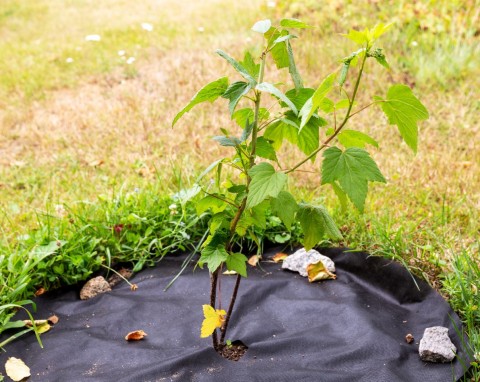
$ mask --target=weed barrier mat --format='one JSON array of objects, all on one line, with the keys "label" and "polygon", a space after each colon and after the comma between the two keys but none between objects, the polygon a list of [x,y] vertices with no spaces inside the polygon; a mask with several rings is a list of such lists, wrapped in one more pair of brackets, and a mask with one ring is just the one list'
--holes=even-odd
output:
[{"label": "weed barrier mat", "polygon": [[[417,280],[419,291],[410,274],[398,263],[363,253],[329,249],[320,251],[335,260],[338,279],[311,284],[298,274],[283,270],[280,264],[262,262],[262,269],[249,268],[248,279],[243,280],[227,337],[232,340],[241,340],[250,348],[238,362],[224,360],[211,348],[211,338],[201,340],[202,305],[208,303],[209,279],[207,271],[190,267],[166,293],[163,289],[178,271],[185,256],[165,257],[158,266],[141,272],[131,280],[139,286],[133,293],[125,282],[109,292],[87,301],[79,301],[78,289],[61,290],[37,298],[37,319],[56,314],[60,320],[51,331],[42,335],[44,350],[40,348],[32,334],[9,344],[0,359],[2,366],[8,357],[21,358],[31,369],[31,381],[281,381],[400,381],[445,382],[459,379],[464,372],[460,360],[456,359],[450,364],[433,364],[422,362],[418,354],[418,343],[426,327],[441,325],[449,328],[449,334],[458,350],[458,357],[470,364],[454,327],[462,328],[459,319],[439,294],[421,280]],[[222,298],[226,301],[231,292],[235,276],[224,276],[222,280]],[[127,342],[124,338],[129,331],[142,329],[149,335],[139,342]],[[404,338],[409,332],[415,337],[414,343],[408,344]],[[265,260],[276,252],[265,253]]]}]

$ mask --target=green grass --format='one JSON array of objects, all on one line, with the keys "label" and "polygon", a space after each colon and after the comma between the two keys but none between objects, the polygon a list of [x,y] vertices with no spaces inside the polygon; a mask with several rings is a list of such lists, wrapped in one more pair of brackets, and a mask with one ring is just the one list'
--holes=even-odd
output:
[{"label": "green grass", "polygon": [[[169,129],[173,116],[203,84],[230,72],[223,60],[215,58],[214,49],[218,47],[239,58],[245,48],[258,52],[257,36],[247,28],[260,18],[298,17],[319,28],[302,32],[301,40],[292,42],[299,68],[307,83],[319,83],[353,47],[339,35],[352,27],[371,26],[371,20],[396,23],[383,42],[391,72],[368,67],[365,88],[368,97],[378,93],[390,82],[408,83],[432,112],[430,120],[421,125],[419,152],[414,158],[401,143],[396,131],[369,111],[358,115],[353,123],[383,144],[373,155],[389,184],[372,187],[363,216],[354,210],[342,211],[329,188],[319,188],[318,167],[308,166],[289,183],[298,197],[325,203],[342,229],[345,245],[401,261],[446,296],[464,321],[475,354],[480,348],[478,316],[472,310],[477,296],[466,285],[477,285],[480,223],[480,153],[476,145],[480,136],[480,102],[476,91],[480,86],[479,1],[358,2],[318,1],[278,1],[274,8],[267,7],[263,1],[229,2],[214,0],[163,4],[147,0],[135,3],[109,0],[95,5],[88,0],[5,0],[0,3],[0,224],[3,233],[0,254],[2,274],[0,306],[28,298],[40,286],[51,287],[81,281],[104,265],[125,261],[148,266],[171,248],[203,235],[201,228],[176,226],[179,215],[169,215],[170,195],[190,183],[197,173],[221,154],[206,136],[216,135],[218,127],[231,123],[218,104],[193,110],[174,130]],[[37,264],[36,251],[58,241],[64,244]],[[37,272],[5,271],[10,267],[30,259]],[[273,220],[266,235],[273,240],[284,228]],[[286,163],[295,159],[296,152],[285,148],[280,157]],[[100,42],[85,41],[85,35],[100,34]],[[123,224],[132,228],[116,234],[113,227]],[[150,33],[140,26],[146,21],[155,27]],[[10,318],[12,309],[0,312],[1,320]],[[159,252],[151,251],[165,235]],[[137,59],[131,64],[125,63],[129,56]],[[287,81],[287,74],[273,80]],[[293,231],[292,240],[300,233]]]}]

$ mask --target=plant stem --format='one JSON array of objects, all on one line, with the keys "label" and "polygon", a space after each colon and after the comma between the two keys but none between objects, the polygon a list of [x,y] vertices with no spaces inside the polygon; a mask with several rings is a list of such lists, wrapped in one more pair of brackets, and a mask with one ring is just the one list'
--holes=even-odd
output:
[{"label": "plant stem", "polygon": [[[210,305],[215,309],[216,298],[216,294],[218,277],[218,269],[211,274],[211,280],[210,301]],[[217,333],[216,329],[215,329],[212,335],[213,346],[216,351],[218,350],[218,340]]]},{"label": "plant stem", "polygon": [[305,158],[290,169],[285,172],[286,174],[290,173],[294,171],[315,156],[329,144],[341,131],[348,121],[351,116],[351,112],[355,99],[363,72],[365,64],[367,57],[367,52],[365,52],[356,82],[354,88],[347,112],[342,122],[332,135],[324,141],[322,145]]},{"label": "plant stem", "polygon": [[[252,132],[251,151],[249,156],[250,160],[248,165],[248,169],[251,169],[255,164],[257,138],[258,134],[259,124],[258,125],[261,99],[261,91],[255,91],[255,100],[254,123]],[[221,330],[220,344],[216,340],[216,330],[214,333],[214,346],[216,350],[224,341],[238,292],[241,280],[241,276],[237,275],[236,281],[225,320]],[[227,251],[231,250],[231,243],[234,236],[239,221],[246,208],[247,197],[245,196],[234,217],[230,226],[230,236],[226,244]],[[216,285],[219,275],[218,270],[212,274],[212,275],[211,302],[215,303],[216,295]],[[266,51],[262,52],[258,82],[262,84],[263,80],[265,67]],[[251,179],[247,172],[247,195]],[[213,289],[213,282],[215,282],[215,291]],[[215,294],[215,298],[212,297],[213,292]]]}]

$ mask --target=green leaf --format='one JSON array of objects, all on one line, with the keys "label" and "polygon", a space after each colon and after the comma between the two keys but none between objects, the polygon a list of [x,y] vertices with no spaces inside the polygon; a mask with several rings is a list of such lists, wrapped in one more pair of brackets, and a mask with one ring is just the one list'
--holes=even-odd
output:
[{"label": "green leaf", "polygon": [[[420,120],[425,120],[429,118],[429,113],[425,107],[415,96],[409,87],[405,85],[398,84],[390,87],[387,93],[387,99],[381,102],[382,109],[386,115],[390,124],[397,125],[401,135],[406,143],[416,154],[417,150],[418,130],[417,122]],[[376,100],[381,100],[380,98],[376,97]]]},{"label": "green leaf", "polygon": [[300,111],[299,115],[302,119],[301,118],[300,130],[305,126],[321,104],[334,85],[337,73],[332,73],[324,79],[320,85],[309,100],[307,100]]},{"label": "green leaf", "polygon": [[212,213],[215,214],[224,211],[228,204],[222,200],[220,200],[226,197],[223,195],[214,194],[212,195],[208,195],[196,203],[195,206],[197,214],[200,215],[209,209],[211,209]]},{"label": "green leaf", "polygon": [[386,60],[385,56],[383,53],[382,49],[378,48],[371,51],[368,53],[368,57],[372,57],[375,58],[378,63],[388,69],[391,68]]},{"label": "green leaf", "polygon": [[299,73],[295,63],[293,52],[290,42],[287,42],[286,45],[287,45],[287,49],[289,61],[289,72],[291,76],[295,86],[295,88],[297,91],[303,88],[303,84],[302,79]]},{"label": "green leaf", "polygon": [[256,155],[262,158],[268,159],[270,160],[277,161],[276,151],[272,145],[267,139],[262,136],[263,137],[258,137],[257,141],[256,150]]},{"label": "green leaf", "polygon": [[248,82],[239,81],[231,84],[222,96],[230,101],[229,104],[229,109],[232,116],[238,103],[242,97],[250,91],[251,86]]},{"label": "green leaf", "polygon": [[263,82],[263,83],[256,85],[256,89],[260,91],[269,93],[275,96],[285,103],[293,112],[296,116],[298,113],[298,111],[294,104],[278,89],[272,84],[267,82]]},{"label": "green leaf", "polygon": [[[245,128],[246,124],[247,126],[247,121],[251,124],[254,120],[254,110],[250,108],[243,108],[245,109],[240,109],[234,112],[233,116],[232,117],[240,127]],[[267,109],[263,108],[259,108],[259,121],[267,120],[269,118],[270,114]]]},{"label": "green leaf", "polygon": [[200,183],[198,182],[217,166],[223,159],[218,159],[210,164],[198,177],[195,182],[196,183]]},{"label": "green leaf", "polygon": [[288,35],[281,36],[276,39],[273,43],[275,44],[279,43],[284,42],[291,39],[297,38],[297,36],[290,34],[286,34]]},{"label": "green leaf", "polygon": [[297,19],[293,18],[285,18],[280,21],[280,26],[287,28],[293,28],[300,29],[313,28],[313,27]]},{"label": "green leaf", "polygon": [[347,210],[348,204],[347,196],[343,190],[341,188],[336,182],[332,182],[334,183],[331,183],[333,189],[340,202],[342,212],[344,212]]},{"label": "green leaf", "polygon": [[184,204],[195,197],[201,190],[200,186],[198,184],[194,184],[191,188],[187,189],[183,189],[173,195],[172,194],[172,199],[181,203],[182,204]]},{"label": "green leaf", "polygon": [[341,240],[343,237],[325,208],[321,206],[314,206],[302,203],[301,202],[296,216],[300,223],[304,234],[304,239],[303,243],[306,250],[310,250],[322,240],[325,235],[334,240]]},{"label": "green leaf", "polygon": [[342,34],[342,35],[361,46],[366,46],[369,40],[367,35],[368,29],[365,29],[363,32],[352,29],[351,29],[348,34]]},{"label": "green leaf", "polygon": [[291,226],[294,221],[295,215],[298,209],[298,205],[294,198],[290,193],[285,191],[281,191],[276,198],[271,198],[271,205],[272,213],[280,218],[287,228],[287,229],[291,229]]},{"label": "green leaf", "polygon": [[358,131],[352,130],[343,130],[339,133],[338,138],[339,142],[346,148],[351,147],[355,147],[364,148],[368,144],[372,145],[378,148],[379,146],[377,141],[366,134]]},{"label": "green leaf", "polygon": [[379,23],[371,30],[371,35],[374,41],[375,40],[377,39],[386,32],[393,24],[394,23],[390,23],[386,25]]},{"label": "green leaf", "polygon": [[301,109],[307,100],[312,97],[312,96],[315,91],[315,89],[309,88],[303,88],[299,89],[292,89],[286,92],[285,94],[292,102],[296,107],[297,109]]},{"label": "green leaf", "polygon": [[325,151],[323,155],[322,172],[322,184],[331,183],[338,181],[343,190],[358,209],[363,212],[365,200],[368,190],[368,181],[374,181],[387,183],[374,161],[364,149],[353,147],[347,149],[343,151],[336,147],[331,147]]},{"label": "green leaf", "polygon": [[198,92],[194,96],[190,101],[175,117],[172,123],[172,128],[182,116],[189,111],[196,105],[200,103],[208,101],[213,102],[225,92],[228,86],[228,77],[223,77],[219,79],[210,83],[205,86]]},{"label": "green leaf", "polygon": [[242,65],[237,61],[228,55],[228,54],[221,50],[216,50],[216,53],[226,60],[226,61],[230,63],[233,68],[241,75],[253,86],[256,84],[256,80],[250,75],[243,65]]},{"label": "green leaf", "polygon": [[243,277],[247,277],[247,270],[246,263],[248,260],[246,256],[241,253],[232,253],[227,257],[226,264],[228,270],[230,271],[234,271],[236,272]]},{"label": "green leaf", "polygon": [[251,208],[259,204],[267,198],[270,197],[276,197],[284,187],[287,181],[287,175],[281,172],[276,172],[273,166],[268,163],[263,162],[251,168],[248,172],[252,179],[250,185],[247,201],[247,209]]},{"label": "green leaf", "polygon": [[281,37],[290,35],[287,30],[282,30],[280,31],[274,28],[272,28],[264,35],[268,42],[268,46],[270,50],[270,53],[274,61],[277,68],[280,69],[284,68],[289,67],[290,63],[286,42],[273,43]]},{"label": "green leaf", "polygon": [[267,32],[268,32],[272,25],[270,20],[268,19],[264,19],[266,20],[261,20],[255,23],[251,29],[252,31],[264,34]]},{"label": "green leaf", "polygon": [[227,260],[228,254],[224,246],[221,244],[215,247],[209,246],[205,247],[201,252],[201,256],[199,260],[200,267],[204,265],[202,264],[207,264],[208,268],[211,273],[215,272],[220,265]]},{"label": "green leaf", "polygon": [[218,142],[221,146],[230,147],[235,147],[239,145],[241,143],[239,139],[233,136],[216,136],[212,138],[212,139]]},{"label": "green leaf", "polygon": [[244,56],[244,58],[241,64],[248,72],[253,78],[258,78],[260,70],[260,64],[255,64],[255,62],[252,56],[249,51],[247,51]]}]

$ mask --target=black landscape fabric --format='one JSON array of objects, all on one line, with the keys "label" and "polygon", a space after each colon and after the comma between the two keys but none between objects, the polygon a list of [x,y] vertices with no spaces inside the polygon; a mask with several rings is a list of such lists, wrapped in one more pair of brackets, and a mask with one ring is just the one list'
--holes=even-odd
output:
[{"label": "black landscape fabric", "polygon": [[[36,318],[45,318],[55,313],[60,320],[51,331],[42,335],[44,350],[40,348],[32,334],[11,343],[0,357],[2,368],[8,356],[20,358],[31,368],[31,381],[231,381],[394,381],[449,382],[460,378],[464,372],[458,358],[451,364],[433,364],[420,361],[418,353],[418,344],[427,326],[446,326],[462,360],[467,358],[454,326],[461,327],[458,317],[438,294],[424,282],[418,281],[420,292],[409,273],[399,264],[363,253],[329,249],[320,251],[335,261],[338,279],[311,284],[297,273],[281,270],[281,264],[264,262],[261,269],[249,268],[248,279],[243,279],[227,338],[241,340],[250,348],[238,362],[226,360],[215,353],[211,346],[211,338],[200,339],[200,328],[203,318],[202,305],[209,302],[209,279],[207,270],[189,268],[167,292],[162,291],[179,269],[184,257],[165,257],[157,267],[140,272],[131,281],[138,285],[138,290],[132,292],[125,282],[109,292],[87,301],[79,301],[78,290],[59,291],[36,299],[38,309]],[[224,306],[231,291],[235,276],[223,276],[221,283]],[[142,329],[149,335],[139,342],[127,342],[124,338],[129,331]],[[406,343],[405,337],[410,332],[416,340],[411,344]],[[276,252],[264,254],[266,259]]]}]

